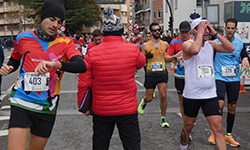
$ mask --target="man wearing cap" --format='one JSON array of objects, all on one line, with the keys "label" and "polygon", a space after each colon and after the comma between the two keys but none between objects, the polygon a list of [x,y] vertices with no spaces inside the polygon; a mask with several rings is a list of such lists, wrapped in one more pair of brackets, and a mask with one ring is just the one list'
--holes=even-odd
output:
[{"label": "man wearing cap", "polygon": [[42,10],[41,17],[41,23],[35,31],[24,32],[19,34],[16,39],[14,49],[11,55],[11,57],[7,65],[2,66],[0,70],[1,75],[5,76],[18,69],[20,64],[20,73],[16,80],[11,92],[10,100],[11,112],[9,123],[8,140],[8,146],[9,150],[26,149],[28,137],[29,139],[28,149],[37,150],[43,150],[50,135],[54,124],[58,102],[59,102],[60,86],[60,81],[64,71],[75,73],[80,72],[86,72],[86,66],[73,40],[67,37],[60,37],[57,33],[57,31],[61,26],[65,16],[65,8],[62,0],[45,0]]},{"label": "man wearing cap", "polygon": [[180,110],[183,117],[183,97],[182,95],[184,87],[185,81],[184,82],[185,73],[185,69],[183,65],[184,65],[182,59],[182,43],[190,39],[191,35],[190,34],[191,26],[190,28],[190,24],[188,21],[184,21],[180,23],[179,28],[180,32],[180,36],[172,40],[169,46],[165,56],[165,62],[170,62],[174,60],[175,68],[175,87],[177,91],[179,99],[180,105]]},{"label": "man wearing cap", "polygon": [[[113,10],[109,5],[103,9],[103,33],[104,37],[101,44],[90,49],[85,58],[88,65],[88,69],[86,73],[80,73],[78,81],[78,105],[79,107],[89,86],[92,86],[93,100],[92,98],[93,121],[93,150],[108,150],[109,148],[110,140],[112,136],[115,125],[117,125],[122,143],[125,150],[140,150],[140,133],[137,109],[138,103],[136,95],[137,89],[134,77],[136,69],[139,69],[143,67],[146,61],[145,57],[138,49],[137,45],[129,43],[124,43],[123,40],[122,35],[124,31],[124,27],[120,19],[115,15]],[[89,111],[84,114],[89,116]]]},{"label": "man wearing cap", "polygon": [[[234,50],[234,46],[226,39],[217,33],[213,28],[209,22],[205,19],[198,18],[193,21],[191,27],[192,32],[194,35],[194,41],[188,41],[184,42],[182,47],[185,70],[185,85],[183,93],[183,100],[184,116],[185,114],[183,129],[182,127],[180,138],[181,150],[186,150],[188,146],[189,139],[189,135],[192,129],[200,108],[201,107],[206,118],[215,136],[216,145],[217,149],[222,150],[226,150],[226,144],[224,138],[222,124],[222,115],[217,98],[215,81],[214,74],[213,63],[214,51],[228,53],[232,52]],[[209,38],[209,34],[215,36],[221,43],[213,41],[208,41]]]}]

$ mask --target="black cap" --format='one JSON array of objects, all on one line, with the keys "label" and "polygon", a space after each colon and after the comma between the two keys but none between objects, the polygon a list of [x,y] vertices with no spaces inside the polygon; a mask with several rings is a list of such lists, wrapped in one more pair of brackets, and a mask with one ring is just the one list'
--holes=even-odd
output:
[{"label": "black cap", "polygon": [[52,17],[57,17],[61,19],[62,20],[64,20],[65,16],[65,9],[64,5],[63,0],[45,0],[43,6],[41,14],[41,20],[42,22],[45,18]]},{"label": "black cap", "polygon": [[190,31],[191,29],[190,23],[187,21],[182,21],[179,26],[180,33],[182,31]]}]

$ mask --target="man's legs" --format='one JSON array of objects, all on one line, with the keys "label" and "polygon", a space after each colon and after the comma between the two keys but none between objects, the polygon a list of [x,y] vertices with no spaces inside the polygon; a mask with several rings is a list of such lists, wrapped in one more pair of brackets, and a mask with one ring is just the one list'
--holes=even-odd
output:
[{"label": "man's legs", "polygon": [[222,116],[218,115],[212,115],[214,116],[210,116],[206,117],[207,120],[211,128],[213,133],[214,133],[215,141],[216,146],[218,150],[226,150],[226,145],[223,132],[222,123]]},{"label": "man's legs", "polygon": [[190,117],[186,116],[182,119],[184,120],[184,124],[182,129],[181,131],[180,138],[181,150],[183,149],[183,150],[187,149],[187,146],[189,142],[189,135],[194,125],[194,123],[196,119],[196,117]]},{"label": "man's legs", "polygon": [[44,150],[44,148],[48,140],[48,138],[46,138],[34,135],[35,134],[30,134],[30,138],[29,143],[28,150]]},{"label": "man's legs", "polygon": [[109,148],[110,140],[112,136],[115,124],[115,122],[109,117],[99,116],[94,114],[93,117],[93,132],[94,130],[93,139],[93,150],[108,150]]},{"label": "man's legs", "polygon": [[169,127],[169,125],[166,121],[165,114],[166,116],[167,102],[166,94],[167,88],[167,83],[158,83],[157,86],[159,91],[159,95],[161,102],[160,101],[161,115],[161,126],[164,127]]},{"label": "man's legs", "polygon": [[8,131],[8,149],[11,150],[26,150],[27,142],[28,137],[30,132],[30,128],[10,128]]},{"label": "man's legs", "polygon": [[135,114],[122,116],[118,116],[116,117],[120,119],[117,120],[117,125],[119,132],[120,138],[123,144],[124,150],[140,150],[140,143],[141,139],[139,126],[138,117],[138,113],[136,112]]},{"label": "man's legs", "polygon": [[146,96],[144,96],[144,99],[143,97],[138,107],[138,111],[140,114],[144,114],[145,108],[148,102],[151,102],[153,100],[153,96],[154,88],[152,89],[146,89]]}]

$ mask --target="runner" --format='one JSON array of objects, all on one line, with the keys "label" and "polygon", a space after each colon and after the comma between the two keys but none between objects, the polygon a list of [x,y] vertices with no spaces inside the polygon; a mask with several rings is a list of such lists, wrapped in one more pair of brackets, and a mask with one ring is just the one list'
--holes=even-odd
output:
[{"label": "runner", "polygon": [[174,59],[175,63],[175,87],[177,90],[178,98],[179,96],[180,109],[182,116],[184,116],[183,111],[183,97],[182,95],[185,83],[184,76],[185,78],[185,69],[183,65],[182,54],[182,45],[183,43],[191,38],[190,32],[191,28],[189,23],[188,21],[184,21],[180,23],[179,28],[180,32],[180,36],[172,40],[168,48],[167,52],[165,56],[165,62],[172,62]]},{"label": "runner", "polygon": [[92,34],[93,36],[93,42],[89,43],[87,47],[87,51],[91,48],[95,46],[100,44],[102,41],[102,33],[99,29],[95,29]]},{"label": "runner", "polygon": [[[138,30],[135,26],[133,29],[133,31],[134,35],[130,37],[130,41],[128,42],[136,44],[138,47],[139,49],[140,47],[143,43],[143,37],[144,36],[140,35],[139,28]],[[138,72],[136,69],[135,77],[138,78],[139,76],[138,77]]]},{"label": "runner", "polygon": [[164,127],[169,127],[169,125],[166,121],[165,114],[166,116],[167,102],[166,94],[167,88],[168,76],[168,72],[166,68],[164,59],[165,53],[168,47],[168,43],[161,40],[160,39],[160,32],[161,30],[159,24],[155,22],[152,22],[150,26],[150,31],[153,36],[153,38],[148,42],[144,43],[142,49],[142,53],[146,56],[147,60],[147,64],[146,69],[144,86],[146,89],[146,96],[142,99],[140,105],[139,103],[138,111],[140,114],[144,114],[145,108],[147,104],[153,100],[153,93],[155,89],[156,85],[157,85],[159,92],[161,112],[161,126]]},{"label": "runner", "polygon": [[[231,42],[235,48],[235,50],[231,53],[221,53],[217,52],[214,61],[215,75],[217,90],[218,99],[221,110],[223,113],[223,110],[225,102],[225,93],[227,93],[227,100],[228,98],[227,106],[228,110],[227,119],[227,133],[225,136],[226,143],[234,147],[239,147],[240,143],[236,142],[233,138],[232,135],[232,131],[235,118],[236,103],[237,103],[240,87],[240,80],[239,66],[240,62],[239,61],[241,57],[242,62],[242,66],[247,70],[249,69],[248,54],[246,51],[246,49],[245,45],[243,41],[235,37],[234,36],[234,35],[237,30],[237,20],[233,18],[231,18],[226,20],[226,25],[225,29],[226,33],[225,38]],[[211,143],[215,144],[214,136],[213,132],[208,140]],[[214,40],[220,43],[219,39]]]},{"label": "runner", "polygon": [[0,72],[1,75],[5,76],[18,69],[20,64],[20,74],[16,79],[14,86],[11,91],[10,100],[11,111],[9,123],[8,138],[8,146],[9,150],[26,149],[28,137],[29,139],[28,149],[37,150],[43,150],[50,135],[55,121],[57,107],[59,102],[60,86],[60,81],[64,71],[72,72],[74,73],[86,71],[86,66],[73,40],[67,37],[61,37],[57,34],[57,30],[60,28],[65,17],[65,8],[62,0],[45,0],[44,3],[41,14],[41,23],[35,31],[27,31],[19,34],[16,39],[14,49],[11,55],[9,62],[1,67]]},{"label": "runner", "polygon": [[86,47],[84,46],[86,46],[85,41],[81,36],[80,34],[82,34],[78,31],[77,30],[76,35],[77,36],[73,37],[73,40],[77,47],[80,52],[81,54],[82,52],[82,46]]},{"label": "runner", "polygon": [[[185,85],[183,93],[183,100],[184,116],[185,114],[183,129],[182,127],[180,138],[181,150],[187,150],[189,139],[189,134],[193,127],[200,108],[201,107],[206,118],[212,130],[215,134],[216,145],[217,149],[222,150],[226,150],[226,145],[223,134],[222,121],[222,115],[219,106],[217,98],[215,81],[214,76],[213,63],[214,49],[219,52],[231,52],[235,49],[231,43],[216,32],[208,21],[205,19],[198,18],[193,21],[191,27],[193,33],[195,38],[194,41],[188,41],[184,42],[182,47],[183,51],[183,55],[185,70]],[[221,41],[220,43],[213,41],[207,41],[209,34],[213,35]]]}]

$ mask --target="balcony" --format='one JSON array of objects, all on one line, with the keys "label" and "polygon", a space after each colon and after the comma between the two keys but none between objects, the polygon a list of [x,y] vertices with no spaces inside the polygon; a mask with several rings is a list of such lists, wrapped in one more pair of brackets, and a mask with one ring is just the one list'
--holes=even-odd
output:
[{"label": "balcony", "polygon": [[143,25],[143,21],[139,19],[137,19],[136,18],[135,23],[138,23],[141,27]]},{"label": "balcony", "polygon": [[150,20],[149,19],[145,19],[144,22],[145,27],[150,25]]},{"label": "balcony", "polygon": [[141,5],[137,5],[135,8],[135,12],[137,12],[141,10],[142,9],[142,5],[140,4]]},{"label": "balcony", "polygon": [[150,9],[150,3],[145,3],[145,10],[148,9]]}]

